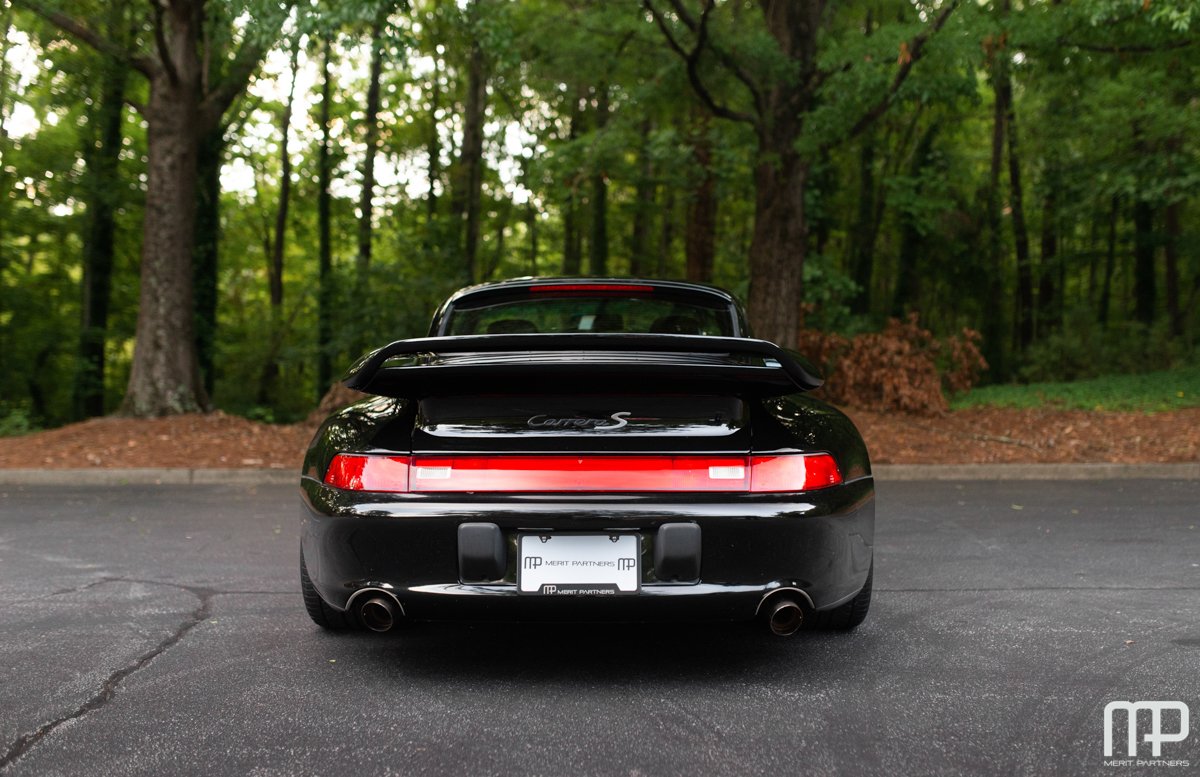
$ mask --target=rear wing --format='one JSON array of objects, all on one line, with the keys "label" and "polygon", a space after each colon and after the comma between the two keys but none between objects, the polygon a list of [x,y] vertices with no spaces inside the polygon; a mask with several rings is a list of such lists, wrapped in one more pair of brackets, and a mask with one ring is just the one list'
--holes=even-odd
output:
[{"label": "rear wing", "polygon": [[728,393],[757,396],[779,396],[817,389],[824,382],[811,364],[800,355],[763,340],[745,338],[665,334],[518,334],[429,337],[395,341],[362,357],[342,381],[347,387],[371,394],[414,399],[432,395],[525,392],[544,393],[565,391],[657,393]]}]

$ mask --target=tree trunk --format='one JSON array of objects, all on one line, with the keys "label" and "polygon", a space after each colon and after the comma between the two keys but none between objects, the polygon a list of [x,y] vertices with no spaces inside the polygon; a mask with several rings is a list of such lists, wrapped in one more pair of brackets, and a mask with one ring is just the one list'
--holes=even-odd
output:
[{"label": "tree trunk", "polygon": [[[572,179],[563,209],[563,254],[562,273],[566,276],[580,275],[582,267],[582,255],[581,232],[579,224],[579,195],[577,185]],[[574,99],[570,113],[567,139],[571,143],[577,139],[583,116],[580,107],[580,98],[577,94]]]},{"label": "tree trunk", "polygon": [[994,379],[1007,376],[1006,343],[1003,305],[1004,289],[1002,220],[1001,215],[1001,176],[1003,168],[1006,118],[1008,114],[1006,100],[1007,93],[1000,85],[1003,53],[992,48],[989,52],[994,99],[990,169],[985,200],[987,228],[986,233],[986,259],[984,271],[987,279],[982,308],[982,351]]},{"label": "tree trunk", "polygon": [[318,180],[317,209],[318,231],[318,357],[316,393],[319,401],[330,387],[332,380],[332,352],[334,299],[333,292],[331,235],[331,192],[332,164],[330,148],[331,138],[331,102],[332,96],[330,69],[330,60],[333,37],[327,34],[323,41],[321,72],[321,97],[319,119],[321,138],[317,154]]},{"label": "tree trunk", "polygon": [[441,108],[441,59],[435,55],[433,59],[433,70],[431,76],[431,91],[429,116],[430,124],[430,131],[427,143],[427,172],[429,184],[426,200],[426,216],[427,220],[426,235],[428,240],[431,236],[431,226],[436,219],[437,209],[437,184],[441,173],[440,164],[441,151],[438,119],[437,115]]},{"label": "tree trunk", "polygon": [[1100,299],[1099,324],[1103,327],[1107,326],[1110,313],[1112,281],[1115,269],[1117,246],[1117,223],[1119,215],[1119,198],[1114,194],[1111,203],[1106,258]]},{"label": "tree trunk", "polygon": [[1154,259],[1155,250],[1154,219],[1154,211],[1150,203],[1144,200],[1136,200],[1133,209],[1133,219],[1135,231],[1134,250],[1135,269],[1134,276],[1135,317],[1142,325],[1151,326],[1154,322],[1157,299]]},{"label": "tree trunk", "polygon": [[215,342],[216,338],[220,233],[220,173],[225,144],[226,127],[222,125],[205,133],[199,143],[196,217],[196,237],[193,255],[193,277],[197,357],[202,380],[207,394],[212,397],[215,381]]},{"label": "tree trunk", "polygon": [[356,262],[356,274],[359,285],[364,287],[372,256],[373,238],[373,208],[375,181],[375,164],[379,142],[378,116],[380,108],[380,86],[383,52],[383,19],[377,19],[372,28],[370,70],[364,120],[365,132],[365,149],[361,172],[362,181],[359,202],[358,247]]},{"label": "tree trunk", "polygon": [[1055,277],[1062,269],[1061,264],[1058,260],[1058,234],[1056,192],[1056,176],[1051,175],[1049,188],[1043,199],[1040,247],[1040,280],[1038,293],[1036,330],[1039,337],[1044,335],[1061,325],[1061,305],[1056,305]]},{"label": "tree trunk", "polygon": [[1019,145],[1015,104],[1013,96],[1008,54],[1003,53],[1004,61],[1000,68],[998,88],[1004,91],[1008,145],[1009,194],[1017,269],[1016,328],[1018,350],[1024,352],[1032,342],[1034,331],[1034,294],[1029,241],[1023,204],[1023,191],[1021,179]]},{"label": "tree trunk", "polygon": [[660,227],[658,245],[658,254],[656,266],[656,277],[663,278],[667,276],[675,240],[674,230],[675,224],[675,205],[674,190],[669,184],[663,187],[663,200],[660,210]]},{"label": "tree trunk", "polygon": [[[462,225],[462,246],[464,261],[463,273],[468,283],[476,282],[479,274],[478,261],[483,155],[483,136],[486,106],[486,78],[484,55],[481,45],[477,39],[472,42],[467,69],[467,90],[463,122],[463,139],[458,173],[460,190],[456,196]],[[474,13],[476,3],[472,2],[470,13]]]},{"label": "tree trunk", "polygon": [[[899,318],[916,306],[920,292],[920,258],[922,251],[922,237],[917,227],[916,220],[911,214],[901,213],[901,229],[896,289],[893,300],[891,315]],[[922,135],[914,149],[909,176],[919,181],[923,171],[932,161],[933,143],[940,128],[936,121]]]},{"label": "tree trunk", "polygon": [[[609,252],[607,218],[608,200],[607,179],[602,158],[596,162],[591,178],[592,200],[591,238],[590,240],[589,273],[594,276],[602,276],[608,274],[608,256]],[[595,126],[597,134],[602,134],[609,118],[609,86],[602,83],[597,89],[597,101]]]},{"label": "tree trunk", "polygon": [[74,418],[104,415],[105,346],[110,298],[115,236],[114,201],[120,189],[118,166],[123,137],[122,129],[124,97],[129,71],[127,64],[109,60],[103,64],[100,99],[91,119],[98,132],[89,134],[89,146],[84,155],[87,166],[85,189],[87,193],[88,232],[84,243],[81,324],[78,367],[74,388]]},{"label": "tree trunk", "polygon": [[1181,219],[1182,201],[1176,201],[1167,205],[1165,211],[1165,252],[1166,268],[1165,287],[1166,301],[1171,337],[1179,337],[1183,335],[1183,316],[1180,304],[1179,250],[1181,245]]},{"label": "tree trunk", "polygon": [[875,155],[876,151],[876,131],[870,130],[863,135],[859,155],[859,191],[856,223],[853,234],[849,236],[851,243],[851,273],[858,290],[851,302],[852,313],[863,315],[869,313],[871,308],[871,292],[874,274],[874,251],[878,226],[876,215]]},{"label": "tree trunk", "polygon": [[782,129],[776,142],[758,152],[760,159],[755,168],[755,222],[749,257],[750,269],[749,310],[750,324],[757,337],[771,341],[785,347],[795,347],[801,323],[802,273],[808,236],[805,206],[805,190],[810,169],[792,148],[796,134]]},{"label": "tree trunk", "polygon": [[[207,410],[208,400],[200,375],[194,334],[192,261],[200,118],[196,98],[198,81],[194,66],[191,73],[179,72],[180,84],[161,71],[151,81],[147,113],[147,189],[144,215],[139,310],[133,361],[122,413],[143,417]],[[199,32],[173,29],[172,34],[180,39],[171,51],[193,46]],[[195,65],[194,57],[177,57],[176,67]]]},{"label": "tree trunk", "polygon": [[687,209],[685,225],[685,267],[687,280],[695,282],[712,283],[715,255],[717,208],[716,179],[712,169],[712,145],[707,117],[701,117],[692,139],[692,167],[697,178]]},{"label": "tree trunk", "polygon": [[260,380],[258,401],[262,406],[274,403],[279,375],[278,353],[283,341],[283,275],[286,244],[286,230],[292,180],[292,163],[288,147],[295,92],[297,62],[299,51],[299,36],[292,44],[290,65],[291,77],[289,91],[280,121],[280,157],[281,171],[279,195],[274,224],[274,235],[268,268],[270,314],[270,349],[264,362]]},{"label": "tree trunk", "polygon": [[538,272],[538,255],[539,251],[538,234],[538,213],[532,197],[526,203],[525,218],[528,240],[528,271],[531,276],[536,276]]},{"label": "tree trunk", "polygon": [[654,195],[653,162],[649,150],[649,142],[652,125],[649,120],[643,120],[640,129],[641,142],[639,148],[638,178],[635,185],[634,208],[629,252],[630,262],[630,276],[641,277],[647,273],[651,265],[651,255],[649,245],[650,220],[654,207]]}]

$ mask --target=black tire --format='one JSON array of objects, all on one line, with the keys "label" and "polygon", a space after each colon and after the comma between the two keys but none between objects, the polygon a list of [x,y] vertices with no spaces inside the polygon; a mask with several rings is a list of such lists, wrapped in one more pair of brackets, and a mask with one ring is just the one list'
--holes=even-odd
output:
[{"label": "black tire", "polygon": [[846,631],[854,629],[864,621],[869,610],[871,599],[873,580],[873,561],[864,585],[860,592],[852,599],[844,604],[830,610],[820,611],[810,613],[808,624],[811,628],[821,630],[837,630]]},{"label": "black tire", "polygon": [[336,631],[344,631],[357,628],[357,624],[348,613],[336,610],[327,605],[315,588],[307,571],[303,553],[301,551],[300,564],[300,573],[302,593],[306,611],[314,623],[327,630]]}]

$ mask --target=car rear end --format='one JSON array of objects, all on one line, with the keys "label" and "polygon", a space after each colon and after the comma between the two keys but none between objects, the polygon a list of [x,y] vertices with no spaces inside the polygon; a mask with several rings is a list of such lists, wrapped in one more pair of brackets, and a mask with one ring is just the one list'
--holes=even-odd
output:
[{"label": "car rear end", "polygon": [[[800,386],[816,381],[801,364],[769,344],[740,337],[683,333],[528,332],[468,334],[394,344],[359,363],[349,383],[379,395],[333,415],[318,433],[307,455],[302,483],[305,523],[302,545],[305,580],[335,624],[389,627],[399,619],[611,620],[742,620],[775,614],[784,631],[845,607],[869,587],[874,527],[873,483],[861,438],[841,412],[801,395]],[[491,320],[547,323],[540,310],[517,317],[502,309]],[[674,327],[697,320],[676,306],[676,312],[653,310],[657,320],[674,314]],[[728,332],[738,331],[737,310],[728,306]],[[454,326],[453,312],[442,311],[442,325]]]}]

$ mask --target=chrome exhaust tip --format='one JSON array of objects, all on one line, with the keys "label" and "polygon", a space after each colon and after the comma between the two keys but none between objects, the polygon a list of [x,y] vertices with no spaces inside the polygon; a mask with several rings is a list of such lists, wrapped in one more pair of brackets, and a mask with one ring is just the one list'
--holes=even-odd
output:
[{"label": "chrome exhaust tip", "polygon": [[388,597],[382,596],[375,596],[362,603],[357,610],[361,622],[369,630],[381,633],[390,631],[396,625],[399,615],[399,611],[395,602]]},{"label": "chrome exhaust tip", "polygon": [[771,604],[767,614],[767,624],[771,632],[778,636],[789,636],[796,633],[804,623],[804,610],[796,601],[786,598],[781,598]]}]

